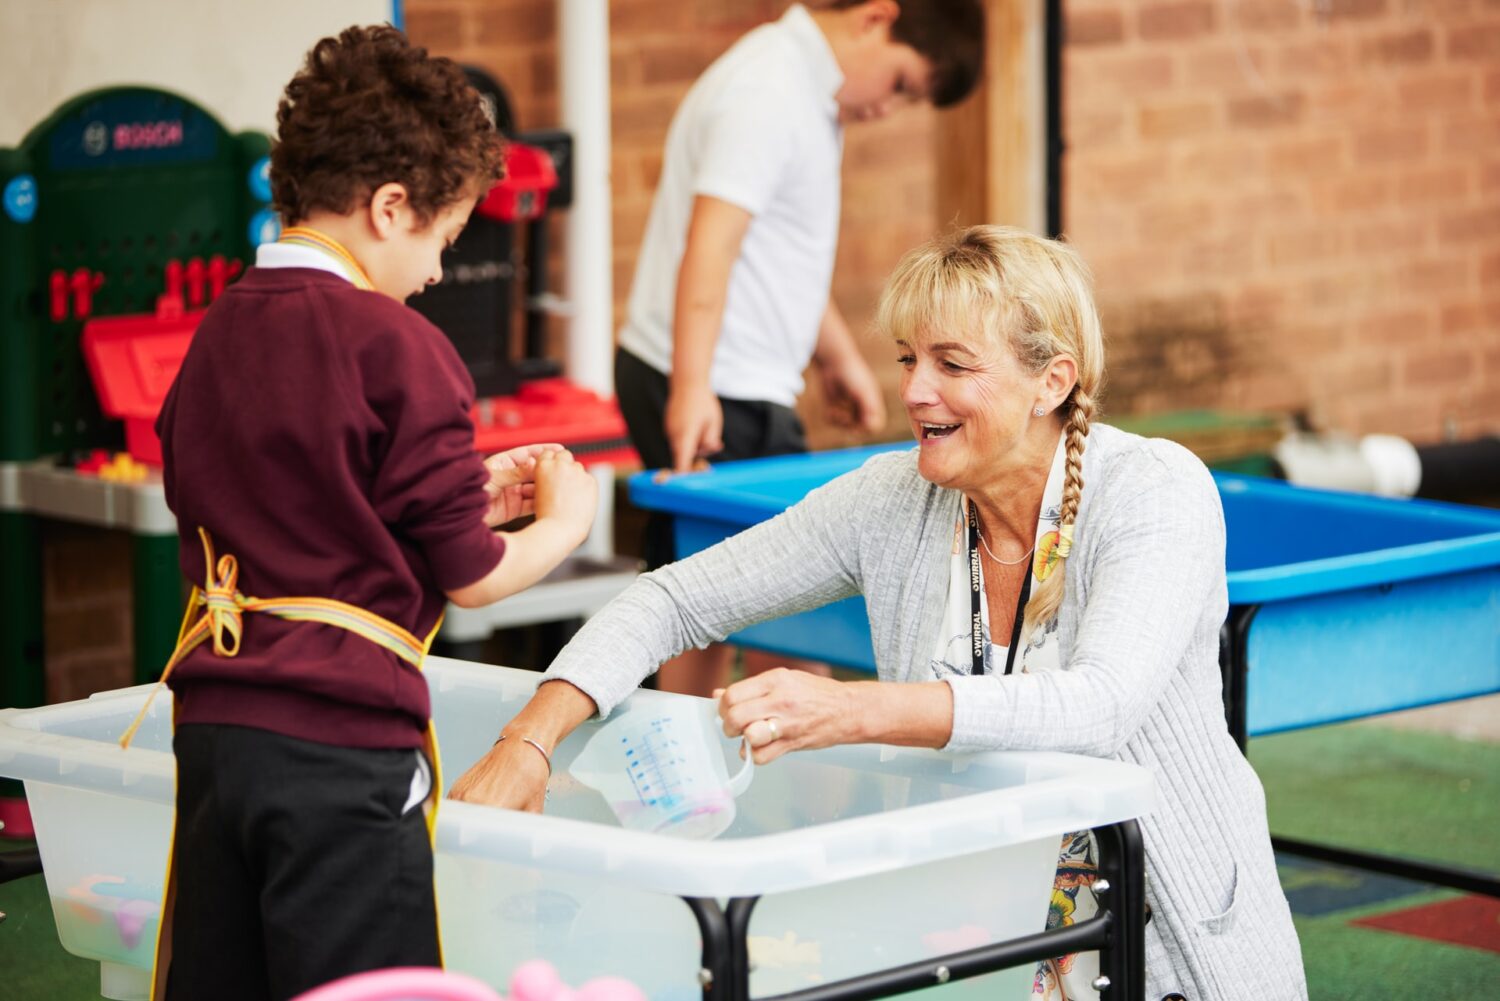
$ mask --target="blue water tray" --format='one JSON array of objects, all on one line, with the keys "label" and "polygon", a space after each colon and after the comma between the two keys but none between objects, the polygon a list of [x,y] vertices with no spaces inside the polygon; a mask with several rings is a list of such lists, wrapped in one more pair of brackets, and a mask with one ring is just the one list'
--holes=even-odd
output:
[{"label": "blue water tray", "polygon": [[[1228,586],[1231,605],[1259,605],[1247,638],[1249,731],[1264,734],[1500,690],[1500,512],[1427,501],[1394,499],[1300,487],[1255,477],[1215,473],[1226,517]],[[814,488],[883,452],[914,447],[903,443],[722,464],[707,472],[656,481],[652,473],[637,474],[628,485],[636,505],[673,514],[678,555],[694,553],[788,508]],[[730,637],[745,646],[874,671],[864,601],[854,597],[823,608],[752,627]]]}]

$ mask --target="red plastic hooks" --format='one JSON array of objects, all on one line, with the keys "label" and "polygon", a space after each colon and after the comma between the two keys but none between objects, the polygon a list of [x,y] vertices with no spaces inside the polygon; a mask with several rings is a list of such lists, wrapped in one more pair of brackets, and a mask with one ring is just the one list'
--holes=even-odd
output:
[{"label": "red plastic hooks", "polygon": [[67,284],[73,298],[73,315],[75,319],[86,319],[91,316],[94,295],[104,282],[104,273],[94,272],[87,268],[78,268],[68,277]]}]

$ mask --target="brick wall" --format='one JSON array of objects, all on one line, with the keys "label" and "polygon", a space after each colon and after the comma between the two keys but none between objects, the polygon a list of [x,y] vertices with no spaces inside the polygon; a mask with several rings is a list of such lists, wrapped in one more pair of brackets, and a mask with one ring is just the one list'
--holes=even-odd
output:
[{"label": "brick wall", "polygon": [[1419,440],[1500,431],[1500,2],[1475,0],[1172,0],[1067,0],[1065,70],[1065,228],[1095,266],[1112,341],[1110,405],[1117,411],[1197,406],[1303,409],[1325,426],[1402,434]]},{"label": "brick wall", "polygon": [[132,560],[129,534],[44,519],[43,526],[43,626],[45,641],[46,700],[50,703],[81,699],[92,693],[133,685]]},{"label": "brick wall", "polygon": [[[697,75],[751,27],[780,15],[786,0],[614,0],[610,5],[611,47],[614,279],[617,316],[622,313],[660,168],[669,118]],[[933,143],[935,112],[925,108],[907,110],[889,121],[852,127],[846,134],[843,217],[833,293],[856,331],[865,328],[883,278],[905,251],[931,234],[935,209]],[[433,51],[482,67],[496,76],[509,92],[522,128],[556,125],[558,114],[555,13],[557,0],[406,0],[407,34]],[[863,440],[824,423],[816,392],[810,392],[803,406],[816,445],[829,447]],[[888,437],[904,433],[904,423],[894,420],[896,370],[889,350],[877,343],[865,348],[886,386],[893,411]]]},{"label": "brick wall", "polygon": [[[1421,440],[1500,428],[1500,5],[1493,0],[1066,0],[1065,107],[1065,228],[1094,264],[1111,340],[1109,408],[1116,413],[1194,407],[1303,410],[1328,427],[1404,434]],[[611,3],[616,307],[626,296],[671,113],[697,73],[747,29],[780,13],[782,0],[615,0]],[[847,133],[843,227],[833,291],[857,330],[868,320],[882,278],[902,252],[942,223],[934,218],[933,112],[923,109]],[[487,67],[511,90],[523,127],[557,123],[555,0],[407,0],[408,32],[432,50]],[[815,392],[804,406],[821,445],[851,440],[821,424]],[[895,369],[881,344],[867,346],[894,404]]]}]

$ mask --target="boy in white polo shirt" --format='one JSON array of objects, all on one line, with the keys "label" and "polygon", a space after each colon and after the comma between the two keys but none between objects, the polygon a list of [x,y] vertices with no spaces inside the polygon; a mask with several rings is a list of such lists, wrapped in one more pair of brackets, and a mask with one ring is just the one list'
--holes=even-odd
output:
[{"label": "boy in white polo shirt", "polygon": [[[880,389],[829,294],[839,223],[843,124],[880,119],[901,105],[924,101],[950,106],[969,94],[983,64],[983,0],[833,0],[810,9],[794,3],[780,19],[751,31],[711,65],[692,87],[669,126],[661,177],[642,245],[616,362],[616,388],[633,442],[647,467],[688,471],[700,460],[726,461],[807,450],[801,423],[793,410],[809,360],[816,365],[834,418],[877,431],[886,421]],[[730,663],[727,648],[685,653],[661,668],[657,681],[663,689],[706,695],[726,682]],[[646,558],[651,570],[672,560],[671,522],[653,514],[646,531]],[[772,663],[746,663],[752,672]]]}]

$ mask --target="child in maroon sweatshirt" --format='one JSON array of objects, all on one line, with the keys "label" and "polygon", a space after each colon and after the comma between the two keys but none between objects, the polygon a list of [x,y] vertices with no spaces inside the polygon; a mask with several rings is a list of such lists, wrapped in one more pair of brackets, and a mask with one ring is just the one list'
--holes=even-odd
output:
[{"label": "child in maroon sweatshirt", "polygon": [[[530,446],[482,461],[473,450],[473,382],[446,337],[403,302],[442,276],[440,259],[499,172],[501,141],[458,66],[410,46],[397,30],[352,28],[319,42],[281,100],[271,164],[272,200],[289,227],[205,316],[159,418],[167,500],[179,520],[184,574],[206,593],[204,618],[170,668],[177,713],[178,816],[157,975],[158,993],[174,999],[282,999],[346,974],[382,967],[439,964],[429,827],[433,780],[426,739],[430,707],[420,661],[446,601],[473,608],[518,591],[539,579],[587,536],[596,504],[594,480],[559,446]],[[492,529],[530,512],[535,522],[509,534]],[[531,768],[547,768],[540,745]]]}]

